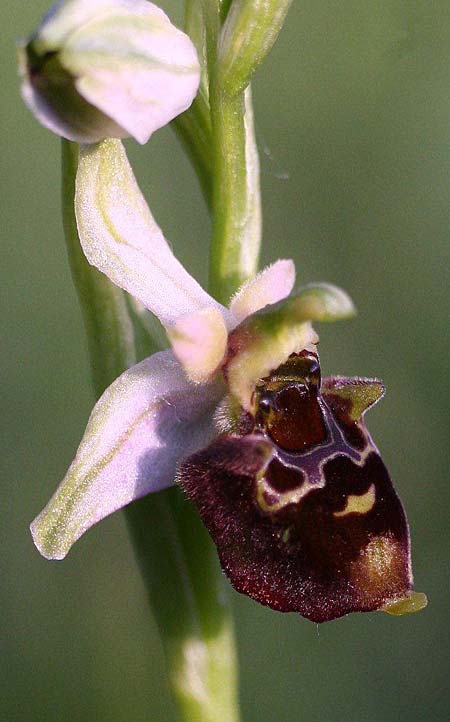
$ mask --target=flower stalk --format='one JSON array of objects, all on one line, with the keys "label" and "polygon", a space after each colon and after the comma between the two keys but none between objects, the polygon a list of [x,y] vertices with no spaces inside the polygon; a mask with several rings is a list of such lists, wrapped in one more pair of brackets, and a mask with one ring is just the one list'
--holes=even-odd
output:
[{"label": "flower stalk", "polygon": [[214,156],[214,170],[213,231],[210,256],[210,292],[223,303],[227,303],[234,292],[257,272],[261,239],[261,214],[259,180],[259,162],[255,143],[250,90],[235,96],[231,96],[214,86],[211,96],[211,108],[213,128]]},{"label": "flower stalk", "polygon": [[210,291],[220,302],[227,303],[234,292],[257,272],[262,230],[258,153],[255,136],[250,86],[251,77],[268,53],[282,27],[292,0],[236,0],[232,3],[209,2],[204,5],[205,19],[209,42],[206,46],[214,156],[213,230],[210,259]]},{"label": "flower stalk", "polygon": [[[169,684],[183,722],[238,722],[235,654],[232,623],[222,577],[214,548],[196,512],[184,499],[178,489],[171,489],[136,502],[125,510],[130,534],[165,650]],[[126,294],[88,263],[80,246],[74,210],[75,181],[78,159],[78,145],[62,140],[62,200],[63,222],[70,265],[86,328],[94,387],[97,397],[123,371],[144,355],[156,350],[149,336],[144,334],[128,304]]]},{"label": "flower stalk", "polygon": [[209,290],[221,302],[227,303],[234,292],[257,272],[262,231],[259,177],[259,162],[255,139],[250,88],[236,94],[229,94],[222,85],[218,52],[218,46],[220,34],[220,4],[215,11],[210,5],[205,24],[215,38],[215,42],[208,45],[207,56],[214,160],[213,231],[211,240]]},{"label": "flower stalk", "polygon": [[184,14],[184,29],[195,46],[200,63],[201,71],[199,90],[190,108],[172,121],[172,125],[186,152],[196,172],[208,209],[212,211],[213,176],[211,144],[212,140],[209,101],[209,92],[208,69],[206,57],[206,32],[202,0],[186,0]]},{"label": "flower stalk", "polygon": [[190,109],[172,121],[172,125],[197,175],[206,204],[210,211],[212,206],[213,184],[211,142],[211,129],[209,107],[206,101],[198,96],[192,105]]}]

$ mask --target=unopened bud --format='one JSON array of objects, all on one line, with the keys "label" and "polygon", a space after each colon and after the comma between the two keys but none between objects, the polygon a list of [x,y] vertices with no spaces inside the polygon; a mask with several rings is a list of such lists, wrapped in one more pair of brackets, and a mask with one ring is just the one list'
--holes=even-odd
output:
[{"label": "unopened bud", "polygon": [[82,143],[93,143],[108,137],[133,137],[141,143],[146,143],[152,133],[189,108],[196,94],[201,74],[196,51],[188,36],[174,26],[162,10],[146,0],[63,0],[52,7],[34,34],[18,49],[23,98],[38,120],[46,127],[65,138]]}]

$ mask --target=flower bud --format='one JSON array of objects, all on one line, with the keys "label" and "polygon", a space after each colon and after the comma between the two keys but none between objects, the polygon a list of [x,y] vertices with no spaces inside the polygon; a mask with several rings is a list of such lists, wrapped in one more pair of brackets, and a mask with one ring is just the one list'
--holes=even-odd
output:
[{"label": "flower bud", "polygon": [[93,143],[108,137],[133,137],[141,143],[146,143],[152,133],[186,110],[193,101],[199,84],[200,70],[195,48],[187,35],[173,26],[163,11],[146,0],[63,0],[52,7],[34,34],[19,49],[19,65],[22,78],[22,93],[24,100],[38,120],[46,127],[67,139],[83,143]]}]

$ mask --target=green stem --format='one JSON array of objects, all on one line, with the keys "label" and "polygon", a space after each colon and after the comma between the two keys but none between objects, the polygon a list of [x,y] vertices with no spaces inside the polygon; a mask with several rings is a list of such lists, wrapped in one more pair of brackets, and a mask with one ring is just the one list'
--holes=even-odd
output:
[{"label": "green stem", "polygon": [[185,29],[195,44],[202,68],[200,90],[191,108],[172,123],[197,173],[208,207],[212,211],[213,229],[210,259],[210,292],[218,299],[226,304],[236,289],[255,274],[258,263],[261,234],[261,214],[259,180],[259,162],[254,133],[251,97],[249,89],[233,96],[223,90],[218,80],[217,52],[221,25],[226,19],[231,5],[230,0],[185,0]]},{"label": "green stem", "polygon": [[237,705],[237,681],[232,621],[223,580],[218,569],[217,556],[210,539],[194,508],[186,502],[177,488],[145,498],[127,508],[127,518],[136,553],[160,630],[166,654],[168,679],[183,720],[191,722],[239,722],[239,711]]},{"label": "green stem", "polygon": [[250,90],[231,96],[221,86],[218,62],[218,46],[221,24],[229,4],[215,0],[203,0],[207,42],[206,50],[212,130],[214,187],[213,204],[213,229],[210,256],[209,291],[221,302],[226,303],[239,286],[254,275],[257,269],[261,236],[261,217],[258,155],[255,142]]},{"label": "green stem", "polygon": [[190,37],[196,48],[201,67],[201,77],[199,90],[193,103],[189,109],[172,121],[172,125],[186,152],[196,172],[208,209],[212,212],[213,194],[213,155],[211,122],[209,100],[209,82],[208,53],[215,57],[217,40],[220,24],[226,17],[231,0],[213,0],[206,5],[204,0],[185,0],[184,25],[184,30]]},{"label": "green stem", "polygon": [[188,156],[196,172],[207,206],[211,210],[213,189],[212,166],[212,146],[209,106],[204,97],[199,94],[190,108],[185,112],[172,121],[172,125]]},{"label": "green stem", "polygon": [[201,68],[201,77],[199,90],[193,103],[187,111],[173,120],[172,124],[197,174],[208,208],[212,209],[213,168],[211,124],[209,102],[209,86],[207,56],[205,17],[204,13],[203,0],[185,0],[184,25],[184,30],[190,37],[196,48]]},{"label": "green stem", "polygon": [[249,86],[252,74],[268,53],[281,29],[292,0],[235,0],[231,3],[215,0],[204,0],[205,17],[209,24],[210,41],[207,54],[214,157],[213,231],[210,262],[210,290],[215,297],[225,303],[239,286],[254,275],[257,269],[261,239],[261,213],[258,157],[254,134],[252,107]]},{"label": "green stem", "polygon": [[261,240],[261,210],[259,180],[259,161],[255,142],[250,90],[230,97],[216,82],[213,74],[210,93],[214,148],[214,165],[213,232],[210,257],[210,293],[223,303],[228,303],[231,296],[240,285],[256,274]]},{"label": "green stem", "polygon": [[[240,722],[237,704],[235,655],[232,622],[222,586],[223,580],[214,548],[195,511],[176,488],[147,497],[132,504],[125,511],[130,532],[165,650],[169,684],[178,707],[180,722]],[[72,275],[78,295],[87,333],[94,385],[97,397],[123,370],[140,359],[144,346],[147,354],[154,350],[148,336],[143,340],[142,325],[134,319],[125,294],[87,262],[80,247],[74,211],[74,199],[78,146],[63,140],[62,151],[62,204],[64,229]]]}]

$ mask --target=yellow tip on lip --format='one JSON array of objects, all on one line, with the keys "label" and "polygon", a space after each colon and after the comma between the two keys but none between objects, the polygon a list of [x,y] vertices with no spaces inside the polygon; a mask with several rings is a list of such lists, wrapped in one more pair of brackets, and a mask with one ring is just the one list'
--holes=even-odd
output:
[{"label": "yellow tip on lip", "polygon": [[400,616],[420,611],[426,607],[428,603],[428,599],[424,593],[414,592],[404,598],[388,603],[379,610],[394,616]]}]

